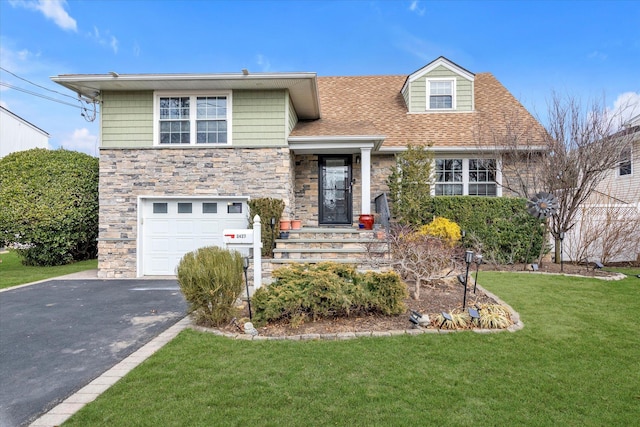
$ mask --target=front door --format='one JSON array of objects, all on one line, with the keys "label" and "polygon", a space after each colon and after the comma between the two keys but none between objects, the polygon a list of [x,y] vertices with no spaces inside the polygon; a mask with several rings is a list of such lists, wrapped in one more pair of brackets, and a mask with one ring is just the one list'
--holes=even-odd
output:
[{"label": "front door", "polygon": [[352,224],[352,190],[351,167],[351,156],[321,156],[319,159],[319,224]]}]

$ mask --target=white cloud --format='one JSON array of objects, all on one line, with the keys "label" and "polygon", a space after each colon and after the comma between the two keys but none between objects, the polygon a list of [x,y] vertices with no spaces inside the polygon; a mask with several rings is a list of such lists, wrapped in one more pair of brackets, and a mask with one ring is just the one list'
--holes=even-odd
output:
[{"label": "white cloud", "polygon": [[640,93],[636,92],[624,92],[617,97],[613,104],[613,108],[609,108],[609,112],[617,119],[615,120],[623,124],[629,122],[629,120],[639,115],[640,115]]},{"label": "white cloud", "polygon": [[420,16],[424,15],[426,11],[426,7],[420,7],[419,1],[417,0],[413,0],[409,6],[409,10],[416,13]]},{"label": "white cloud", "polygon": [[16,50],[11,48],[13,42],[3,37],[0,41],[0,62],[3,68],[15,73],[20,73],[32,68],[34,61],[40,57],[40,53],[35,53],[25,49]]},{"label": "white cloud", "polygon": [[257,65],[259,65],[261,69],[262,72],[267,72],[271,71],[271,64],[269,60],[263,55],[262,54],[258,54],[256,58]]},{"label": "white cloud", "polygon": [[607,54],[596,50],[592,52],[587,55],[588,59],[593,59],[597,60],[604,61],[608,58]]},{"label": "white cloud", "polygon": [[109,33],[108,29],[105,34],[101,34],[100,30],[95,26],[92,33],[87,33],[88,37],[93,39],[97,41],[101,46],[109,47],[113,52],[117,54],[118,50],[118,45],[119,43],[117,38]]},{"label": "white cloud", "polygon": [[96,135],[92,135],[86,127],[81,129],[75,129],[72,134],[68,134],[64,136],[59,146],[68,150],[83,152],[93,156],[97,156],[98,137]]},{"label": "white cloud", "polygon": [[64,30],[77,32],[77,25],[76,20],[69,15],[65,9],[67,5],[66,0],[10,0],[9,3],[14,7],[20,7],[41,12],[46,18],[51,20],[58,26]]}]

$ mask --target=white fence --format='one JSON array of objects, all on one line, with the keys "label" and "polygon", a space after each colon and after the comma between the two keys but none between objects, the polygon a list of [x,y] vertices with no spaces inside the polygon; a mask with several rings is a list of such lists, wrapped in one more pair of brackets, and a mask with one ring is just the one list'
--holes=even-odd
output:
[{"label": "white fence", "polygon": [[635,204],[594,204],[581,206],[574,227],[565,235],[563,259],[574,261],[600,261],[604,263],[636,261],[640,259],[640,203]]}]

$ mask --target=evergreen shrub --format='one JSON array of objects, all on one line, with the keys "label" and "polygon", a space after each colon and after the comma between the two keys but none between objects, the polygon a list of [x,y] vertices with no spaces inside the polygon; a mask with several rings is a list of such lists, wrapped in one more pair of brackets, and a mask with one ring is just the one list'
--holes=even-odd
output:
[{"label": "evergreen shrub", "polygon": [[406,286],[401,280],[397,273],[358,273],[354,266],[330,262],[315,264],[295,264],[275,270],[272,275],[275,280],[267,287],[258,289],[253,296],[253,305],[255,309],[254,321],[259,325],[271,321],[284,320],[297,327],[307,319],[316,320],[322,318],[341,317],[364,313],[377,313],[389,315],[399,314],[407,310],[404,301],[408,294]]},{"label": "evergreen shrub", "polygon": [[439,238],[447,242],[453,246],[461,239],[461,229],[458,224],[446,218],[441,217],[437,217],[431,222],[421,227],[418,232],[418,234],[431,236]]},{"label": "evergreen shrub", "polygon": [[408,223],[421,220],[423,224],[437,217],[443,217],[455,222],[466,232],[466,236],[462,243],[465,247],[481,252],[486,261],[501,264],[533,261],[539,255],[543,239],[543,233],[542,222],[528,214],[526,207],[527,200],[523,198],[501,197],[455,196],[438,196],[430,198],[423,206],[420,215]]},{"label": "evergreen shrub", "polygon": [[213,246],[202,248],[184,255],[177,266],[177,279],[183,294],[189,305],[189,312],[194,314],[196,323],[207,326],[219,326],[229,322],[236,313],[235,303],[243,289],[243,257],[238,251],[230,251]]},{"label": "evergreen shrub", "polygon": [[[253,219],[256,214],[260,216],[262,226],[261,239],[263,246],[261,251],[262,255],[272,257],[272,251],[274,239],[279,233],[279,223],[283,213],[285,205],[283,200],[271,198],[257,198],[248,201],[250,220],[249,218],[250,227],[253,228]],[[273,233],[271,227],[271,217],[275,221]]]},{"label": "evergreen shrub", "polygon": [[98,220],[98,182],[99,170],[98,159],[83,153],[66,150],[33,149],[14,153],[0,159],[0,245],[11,245],[23,259],[23,265],[50,266],[67,264],[71,262],[95,258],[97,254]]}]

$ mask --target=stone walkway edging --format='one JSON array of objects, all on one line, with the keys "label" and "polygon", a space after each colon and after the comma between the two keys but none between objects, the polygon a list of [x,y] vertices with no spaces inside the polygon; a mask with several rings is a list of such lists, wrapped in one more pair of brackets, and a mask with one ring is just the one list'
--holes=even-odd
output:
[{"label": "stone walkway edging", "polygon": [[622,273],[614,273],[610,276],[589,276],[577,274],[562,273],[535,271],[511,271],[493,270],[489,270],[486,272],[497,273],[506,273],[529,274],[548,275],[561,276],[582,278],[603,280],[604,281],[616,281],[624,279],[628,277]]},{"label": "stone walkway edging", "polygon": [[334,341],[347,340],[366,337],[386,337],[406,335],[437,334],[444,334],[471,331],[482,334],[486,334],[499,333],[504,331],[515,332],[524,328],[524,324],[520,319],[520,314],[498,297],[477,284],[478,288],[498,303],[504,306],[509,310],[513,324],[504,329],[457,329],[453,330],[447,329],[427,329],[419,327],[411,329],[382,331],[365,331],[322,334],[316,333],[291,335],[273,336],[252,335],[241,333],[232,333],[213,328],[202,327],[191,323],[189,327],[194,330],[236,340],[255,341],[281,341],[285,340],[296,341],[317,341],[321,340]]}]

